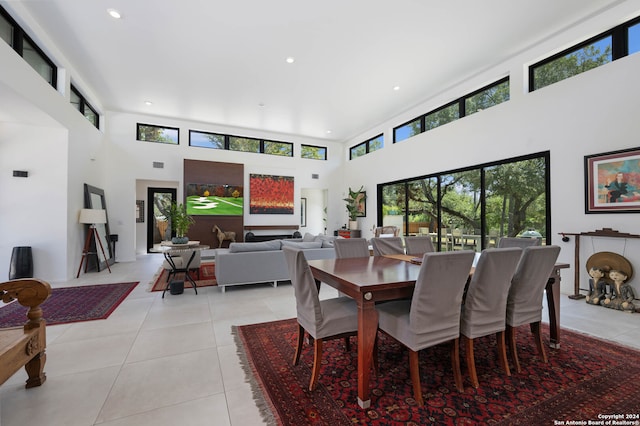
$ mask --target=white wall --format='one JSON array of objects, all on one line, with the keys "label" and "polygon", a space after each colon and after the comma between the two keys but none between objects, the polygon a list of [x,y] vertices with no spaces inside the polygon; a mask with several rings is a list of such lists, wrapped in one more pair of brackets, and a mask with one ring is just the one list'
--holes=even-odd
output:
[{"label": "white wall", "polygon": [[[0,226],[0,275],[8,271],[12,245],[20,244],[34,246],[34,275],[53,282],[68,279],[75,275],[80,262],[84,242],[85,226],[78,224],[78,212],[84,205],[83,183],[88,183],[102,188],[104,160],[99,157],[103,144],[103,134],[89,123],[60,92],[53,89],[20,57],[5,43],[0,43],[0,61],[2,68],[0,75],[0,185],[1,193],[0,215],[2,219]],[[25,180],[12,177],[12,170],[28,170],[31,176]]]},{"label": "white wall", "polygon": [[[47,276],[61,279],[66,276],[66,248],[67,232],[66,224],[67,202],[66,168],[67,164],[67,135],[65,129],[48,127],[38,127],[13,123],[0,123],[0,213],[0,275],[1,281],[8,277],[11,253],[14,246],[31,246],[34,260],[34,277]],[[12,177],[13,170],[28,171],[28,178]],[[55,147],[49,155],[34,155],[34,153],[48,152],[51,146]]]},{"label": "white wall", "polygon": [[[190,159],[244,164],[245,212],[244,225],[286,225],[299,224],[301,188],[332,190],[339,179],[342,145],[321,140],[303,138],[246,129],[233,128],[203,123],[124,113],[108,113],[106,119],[106,135],[110,142],[106,155],[118,173],[109,173],[109,179],[105,193],[110,214],[111,233],[119,234],[117,249],[118,261],[134,261],[136,252],[144,250],[146,240],[138,241],[145,235],[140,233],[141,224],[135,224],[135,199],[146,199],[146,188],[153,185],[135,185],[144,181],[167,182],[178,182],[178,199],[182,199],[183,171],[183,159]],[[294,203],[294,215],[249,215],[249,174],[268,174],[294,177],[295,186]],[[294,142],[294,158],[287,157],[209,149],[188,146],[188,129]],[[173,145],[136,141],[136,123],[156,124],[161,126],[178,127],[180,131],[180,145]],[[329,161],[322,161],[299,158],[300,143],[328,146]],[[153,161],[164,163],[164,169],[153,169]],[[312,179],[312,174],[318,174],[320,179]]]},{"label": "white wall", "polygon": [[[290,216],[246,215],[245,225],[297,223],[301,188],[328,189],[328,233],[340,227],[348,220],[343,200],[349,187],[356,188],[363,184],[368,195],[367,217],[358,219],[364,236],[369,236],[376,219],[376,185],[383,182],[444,171],[546,150],[551,152],[552,242],[562,246],[561,260],[573,263],[572,243],[562,243],[556,233],[588,231],[608,227],[640,235],[640,221],[637,214],[608,214],[588,215],[584,214],[584,155],[639,146],[639,95],[640,55],[636,54],[530,94],[524,89],[527,65],[640,14],[640,0],[624,2],[601,15],[582,22],[530,49],[485,70],[470,70],[473,76],[449,89],[348,141],[345,145],[278,134],[142,115],[108,112],[104,117],[104,136],[70,106],[67,99],[48,85],[4,43],[0,43],[0,151],[1,229],[5,242],[0,242],[0,274],[7,269],[11,245],[23,243],[24,231],[11,225],[23,221],[7,197],[31,203],[24,195],[25,191],[54,198],[59,203],[50,213],[56,223],[28,222],[30,239],[47,239],[51,228],[57,230],[36,260],[36,269],[43,279],[55,280],[75,276],[85,235],[77,222],[77,213],[83,205],[82,184],[86,182],[105,190],[111,233],[119,234],[117,253],[119,262],[134,260],[141,236],[135,221],[135,201],[145,189],[136,184],[141,181],[179,182],[177,195],[181,197],[183,158],[212,161],[235,162],[245,164],[245,189],[251,172],[295,176],[295,214]],[[396,144],[391,144],[393,127],[498,79],[510,75],[512,92],[510,101]],[[294,142],[296,157],[289,158],[188,147],[188,133],[190,129],[261,137]],[[136,141],[136,122],[180,127],[181,146],[176,146]],[[348,148],[381,132],[385,134],[386,148],[348,162]],[[303,160],[298,158],[301,143],[328,146],[329,161]],[[22,168],[37,170],[32,179],[21,181],[6,174],[22,161],[28,161]],[[629,242],[624,253],[636,265],[640,265],[640,250]],[[10,91],[30,107],[19,117],[21,110],[4,95]],[[573,273],[572,269],[564,274],[563,291],[571,293]],[[29,138],[28,152],[18,151],[15,145]],[[152,169],[152,161],[164,161],[165,169]],[[43,185],[39,186],[41,173],[49,173]],[[35,153],[46,153],[46,159],[35,160]],[[320,174],[320,179],[311,179],[313,173]],[[57,192],[60,184],[66,188]]]},{"label": "white wall", "polygon": [[[551,47],[563,47],[579,41],[577,34],[587,38],[639,14],[639,2],[633,2],[636,9],[630,11],[629,4],[621,5],[618,15],[595,18],[507,62],[482,73],[471,80],[427,103],[349,142],[348,148],[382,131],[385,135],[385,148],[348,162],[344,170],[345,185],[355,187],[364,184],[368,195],[367,211],[374,211],[376,204],[376,184],[469,166],[547,150],[551,152],[551,201],[552,243],[562,246],[560,260],[573,264],[573,242],[563,243],[557,233],[562,232],[584,232],[609,227],[632,234],[640,234],[640,220],[638,214],[584,214],[584,156],[604,152],[640,146],[640,122],[637,118],[640,112],[640,86],[635,82],[640,74],[640,54],[635,54],[532,93],[522,90],[526,62],[534,62],[548,53]],[[505,75],[506,70],[511,77],[511,100],[497,106],[392,145],[392,128]],[[626,240],[626,250],[618,243],[612,243],[640,269],[640,240]],[[573,292],[573,268],[563,274],[563,292]],[[367,216],[359,229],[370,230],[372,224]],[[640,280],[636,276],[632,283],[640,297]],[[583,263],[592,252],[581,255]],[[581,276],[586,283],[586,273]]]}]

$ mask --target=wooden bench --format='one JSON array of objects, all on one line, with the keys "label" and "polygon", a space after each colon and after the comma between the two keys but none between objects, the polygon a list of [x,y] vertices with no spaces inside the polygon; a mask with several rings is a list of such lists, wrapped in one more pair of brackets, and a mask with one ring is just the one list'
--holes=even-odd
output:
[{"label": "wooden bench", "polygon": [[39,386],[47,380],[44,371],[46,342],[45,321],[42,317],[42,310],[39,306],[51,295],[51,287],[47,282],[35,279],[19,279],[0,283],[0,299],[6,303],[17,298],[17,303],[29,308],[27,315],[27,321],[23,327],[17,327],[0,329],[0,385],[8,379],[24,365],[28,378],[26,382],[26,388]]}]

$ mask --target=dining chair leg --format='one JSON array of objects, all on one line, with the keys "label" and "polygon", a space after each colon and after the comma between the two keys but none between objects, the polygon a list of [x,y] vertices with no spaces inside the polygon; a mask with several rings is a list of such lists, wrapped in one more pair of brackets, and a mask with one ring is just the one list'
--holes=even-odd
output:
[{"label": "dining chair leg", "polygon": [[452,368],[456,387],[459,392],[464,392],[464,388],[460,366],[459,345],[459,339],[457,338],[451,342],[451,352]]},{"label": "dining chair leg", "polygon": [[464,340],[466,348],[466,357],[468,373],[470,378],[471,383],[474,388],[479,388],[479,383],[475,366],[474,350],[473,339],[465,336]]},{"label": "dining chair leg", "polygon": [[350,343],[350,338],[351,337],[347,336],[345,337],[344,338],[344,343],[346,352],[350,352],[351,348]]},{"label": "dining chair leg", "polygon": [[305,331],[303,327],[299,324],[298,325],[298,333],[297,338],[296,349],[294,354],[293,365],[297,365],[298,364],[302,349]]},{"label": "dining chair leg", "polygon": [[409,349],[409,354],[410,374],[413,386],[414,398],[420,407],[424,406],[420,380],[419,365],[419,352]]},{"label": "dining chair leg", "polygon": [[323,339],[315,339],[314,344],[314,361],[309,389],[311,392],[315,389],[319,376],[321,364],[322,351]]},{"label": "dining chair leg", "polygon": [[507,324],[506,328],[507,340],[512,359],[514,366],[515,371],[520,374],[521,370],[521,367],[519,362],[519,358],[517,352],[516,339],[516,335],[515,328]]},{"label": "dining chair leg", "polygon": [[542,339],[541,329],[540,325],[540,321],[529,324],[531,331],[534,336],[539,355],[544,363],[548,362]]},{"label": "dining chair leg", "polygon": [[511,376],[509,365],[507,360],[505,340],[505,334],[504,330],[503,330],[496,333],[497,345],[499,362],[501,366],[505,372],[507,376]]}]

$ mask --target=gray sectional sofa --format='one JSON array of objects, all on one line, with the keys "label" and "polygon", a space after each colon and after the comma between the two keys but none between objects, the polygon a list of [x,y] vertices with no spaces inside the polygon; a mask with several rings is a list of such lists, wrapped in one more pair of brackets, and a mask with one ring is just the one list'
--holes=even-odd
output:
[{"label": "gray sectional sofa", "polygon": [[335,250],[333,246],[334,237],[324,236],[311,236],[307,234],[301,239],[274,240],[261,242],[231,243],[228,249],[215,249],[215,272],[218,286],[224,293],[227,286],[269,282],[275,287],[279,281],[289,280],[288,270],[282,249],[282,245],[289,245],[303,249],[308,260],[335,258]]}]

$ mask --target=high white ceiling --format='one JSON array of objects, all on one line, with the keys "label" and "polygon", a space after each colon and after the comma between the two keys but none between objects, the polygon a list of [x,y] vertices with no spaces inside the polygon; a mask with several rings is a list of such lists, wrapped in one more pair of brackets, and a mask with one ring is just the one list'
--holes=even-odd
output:
[{"label": "high white ceiling", "polygon": [[[324,0],[316,3],[306,0],[163,0],[21,0],[25,7],[68,59],[106,110],[140,113],[341,141],[347,140],[432,97],[440,91],[603,9],[618,4],[621,0],[446,0]],[[120,11],[123,17],[117,21],[107,14],[108,7]],[[291,65],[285,61],[288,56],[296,59]],[[160,117],[155,124],[165,124]]]}]

